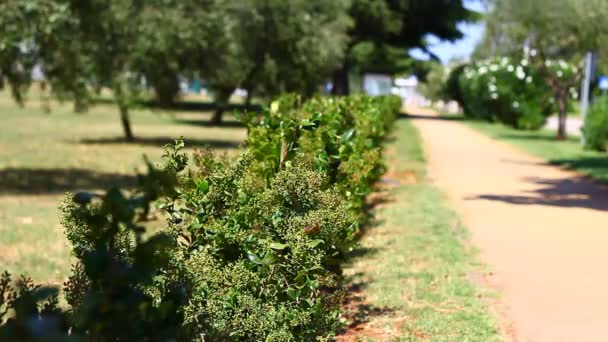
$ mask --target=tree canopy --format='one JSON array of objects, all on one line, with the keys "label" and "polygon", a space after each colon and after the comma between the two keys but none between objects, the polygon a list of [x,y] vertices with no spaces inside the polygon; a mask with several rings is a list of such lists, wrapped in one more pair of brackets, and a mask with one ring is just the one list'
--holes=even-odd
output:
[{"label": "tree canopy", "polygon": [[[409,59],[408,50],[412,48],[419,48],[432,55],[429,51],[428,35],[432,35],[441,40],[454,41],[463,37],[459,24],[465,22],[474,22],[480,18],[479,14],[466,8],[462,0],[429,0],[425,1],[413,0],[353,0],[349,11],[354,23],[348,33],[349,39],[345,56],[341,63],[341,67],[333,74],[334,94],[344,94],[349,92],[348,74],[352,69],[378,71],[390,74],[400,73],[409,69],[413,65],[403,62]],[[361,44],[367,52],[365,60],[361,58]]]},{"label": "tree canopy", "polygon": [[147,0],[5,0],[0,3],[0,27],[4,28],[0,41],[0,87],[6,82],[19,102],[23,103],[23,95],[30,83],[32,68],[41,67],[52,93],[74,101],[77,110],[84,110],[100,89],[107,88],[112,90],[114,102],[118,108],[126,139],[134,140],[129,118],[129,108],[151,90],[160,104],[169,105],[179,96],[179,77],[199,77],[209,85],[218,108],[213,120],[221,122],[221,114],[235,88],[245,88],[250,96],[266,98],[285,92],[295,92],[308,96],[320,91],[322,86],[333,77],[335,93],[348,93],[348,74],[354,71],[359,73],[374,71],[392,74],[407,71],[426,71],[425,66],[412,60],[407,54],[410,47],[428,48],[427,35],[433,35],[441,39],[454,40],[463,37],[457,23],[475,20],[478,15],[464,7],[462,0],[292,0]]},{"label": "tree canopy", "polygon": [[[565,123],[571,88],[577,87],[582,75],[582,58],[587,51],[599,51],[608,40],[608,28],[602,20],[608,16],[608,2],[600,0],[496,0],[491,2],[492,10],[487,18],[487,28],[486,34],[474,56],[485,57],[494,55],[525,55],[553,91],[559,110],[559,119],[558,138],[562,139],[566,137]],[[551,66],[558,65],[560,60],[580,66],[575,72],[567,75]]]}]

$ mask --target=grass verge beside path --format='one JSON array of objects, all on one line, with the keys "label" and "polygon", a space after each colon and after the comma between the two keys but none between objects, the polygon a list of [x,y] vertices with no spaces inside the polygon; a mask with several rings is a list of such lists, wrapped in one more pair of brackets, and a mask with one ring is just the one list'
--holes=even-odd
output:
[{"label": "grass verge beside path", "polygon": [[343,341],[393,340],[402,341],[422,340],[439,341],[489,341],[498,340],[496,325],[481,295],[470,279],[470,274],[481,267],[475,263],[475,256],[463,242],[467,234],[453,211],[449,209],[441,192],[430,183],[426,176],[425,161],[418,133],[408,120],[400,120],[397,124],[394,141],[387,147],[386,156],[390,169],[383,179],[383,189],[371,199],[377,203],[374,210],[375,222],[369,228],[345,273],[351,287],[351,298],[348,309],[350,327],[346,335],[341,337]]},{"label": "grass verge beside path", "polygon": [[580,145],[579,138],[571,136],[566,141],[557,141],[555,138],[556,133],[548,130],[534,131],[519,131],[503,125],[477,121],[462,120],[469,126],[497,140],[508,142],[523,150],[552,164],[562,166],[575,171],[604,183],[608,183],[608,154],[600,152],[586,150]]}]

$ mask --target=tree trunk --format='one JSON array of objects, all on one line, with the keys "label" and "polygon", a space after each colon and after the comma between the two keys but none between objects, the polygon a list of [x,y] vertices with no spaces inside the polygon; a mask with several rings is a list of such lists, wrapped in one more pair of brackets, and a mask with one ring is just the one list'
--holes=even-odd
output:
[{"label": "tree trunk", "polygon": [[349,66],[346,60],[345,60],[342,65],[340,69],[336,70],[333,75],[332,94],[336,96],[341,95],[350,95],[349,74]]},{"label": "tree trunk", "polygon": [[559,111],[558,116],[558,123],[557,140],[565,140],[567,137],[566,125],[567,119],[567,95],[562,94],[557,98]]},{"label": "tree trunk", "polygon": [[251,107],[252,100],[253,94],[252,95],[253,91],[251,89],[247,89],[247,95],[245,99],[245,111],[248,112],[250,111]]},{"label": "tree trunk", "polygon": [[223,119],[223,115],[228,105],[231,96],[235,88],[231,87],[221,88],[217,90],[215,102],[216,108],[213,115],[210,120],[210,123],[214,125],[218,125],[222,123]]},{"label": "tree trunk", "polygon": [[160,106],[164,108],[168,108],[172,107],[175,103],[180,91],[179,84],[177,78],[168,76],[170,77],[162,78],[156,81],[153,86],[156,96],[158,102]]},{"label": "tree trunk", "polygon": [[223,119],[224,107],[218,105],[215,110],[210,120],[210,123],[213,125],[219,125],[222,123]]},{"label": "tree trunk", "polygon": [[132,132],[129,115],[128,108],[127,106],[121,105],[120,107],[119,105],[120,116],[126,141],[131,142],[135,140]]}]

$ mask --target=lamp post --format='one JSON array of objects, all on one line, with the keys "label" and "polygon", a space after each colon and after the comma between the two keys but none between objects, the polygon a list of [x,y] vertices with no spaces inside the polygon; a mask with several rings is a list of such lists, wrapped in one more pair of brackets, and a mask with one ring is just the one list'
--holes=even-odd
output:
[{"label": "lamp post", "polygon": [[[588,51],[585,57],[585,62],[584,77],[582,85],[581,94],[581,105],[580,103],[581,116],[583,123],[584,128],[589,107],[591,83],[593,77],[594,71],[595,57],[595,53]],[[581,134],[580,142],[583,146],[585,143],[585,135]]]}]

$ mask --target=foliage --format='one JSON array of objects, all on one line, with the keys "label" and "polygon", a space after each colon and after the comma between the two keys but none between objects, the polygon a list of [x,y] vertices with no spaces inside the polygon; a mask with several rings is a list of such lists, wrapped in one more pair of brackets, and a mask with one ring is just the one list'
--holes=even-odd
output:
[{"label": "foliage", "polygon": [[[405,62],[410,58],[407,53],[409,49],[417,47],[427,51],[428,43],[426,37],[431,34],[442,40],[454,41],[464,36],[458,24],[464,22],[470,22],[478,19],[477,13],[467,9],[462,0],[454,1],[430,0],[425,1],[409,0],[405,1],[385,0],[353,0],[348,13],[354,22],[348,33],[348,40],[346,53],[333,77],[334,94],[349,94],[348,75],[352,70],[363,71],[380,71],[390,74],[407,72],[418,65]],[[361,44],[367,53],[361,53]]]},{"label": "foliage", "polygon": [[[539,129],[544,125],[546,117],[552,113],[554,108],[554,101],[548,88],[543,80],[530,65],[529,59],[525,58],[518,60],[503,57],[475,63],[465,67],[459,78],[459,84],[463,107],[467,115],[492,121],[496,120],[519,129]],[[551,64],[551,68],[555,69],[555,73],[571,73],[575,68],[563,61]]]},{"label": "foliage", "polygon": [[586,117],[583,132],[585,139],[585,147],[591,149],[599,151],[606,151],[608,147],[608,100],[604,95],[595,101],[591,107],[589,112]]},{"label": "foliage", "polygon": [[[555,99],[559,116],[559,121],[557,137],[564,140],[566,136],[565,125],[566,121],[570,88],[577,86],[582,76],[582,68],[577,68],[572,77],[560,77],[545,66],[548,61],[562,60],[578,66],[587,51],[595,51],[604,46],[608,38],[608,31],[601,18],[608,16],[608,5],[604,0],[507,0],[503,1],[492,1],[492,11],[488,17],[490,29],[482,45],[485,49],[490,48],[496,53],[512,51],[518,47],[526,46],[530,56],[530,64],[543,79],[552,92]],[[483,55],[484,51],[478,51],[478,55]]]},{"label": "foliage", "polygon": [[[74,338],[80,336],[96,340],[143,340],[147,339],[208,340],[239,340],[248,339],[276,341],[330,339],[339,325],[338,313],[343,291],[339,286],[341,254],[352,245],[358,231],[362,202],[382,170],[381,145],[401,105],[397,98],[372,98],[314,99],[304,103],[295,95],[277,100],[258,120],[251,115],[243,118],[249,125],[248,150],[236,159],[218,158],[208,151],[200,151],[193,156],[194,165],[188,169],[188,157],[180,151],[185,144],[180,140],[165,149],[165,162],[159,169],[151,165],[137,192],[127,194],[115,188],[104,194],[80,193],[66,200],[63,206],[66,233],[78,261],[65,287],[66,298],[72,309],[59,315],[67,323]],[[159,205],[167,214],[167,228],[147,236],[139,221],[151,203],[160,197]]]},{"label": "foliage", "polygon": [[176,91],[175,72],[166,76],[167,70],[174,71],[179,69],[180,62],[177,57],[191,37],[181,37],[179,28],[182,6],[178,6],[170,1],[127,1],[97,0],[85,1],[37,0],[32,2],[6,1],[0,4],[0,26],[12,28],[0,47],[0,72],[9,82],[17,100],[21,102],[24,93],[31,82],[31,73],[34,66],[41,69],[52,92],[64,99],[73,99],[78,111],[85,110],[94,94],[104,87],[112,90],[127,140],[134,140],[128,111],[144,91],[141,76],[146,75],[157,91]]},{"label": "foliage", "polygon": [[450,75],[451,71],[440,63],[436,62],[431,65],[430,70],[426,76],[426,78],[421,84],[419,88],[422,95],[429,99],[433,101],[437,101],[444,100],[449,97],[445,94],[447,94],[447,88],[446,88],[449,75]]},{"label": "foliage", "polygon": [[[331,74],[342,57],[346,39],[345,34],[349,20],[346,10],[347,1],[342,0],[329,2],[321,0],[308,1],[304,0],[289,1],[273,0],[241,0],[228,3],[217,1],[210,14],[205,16],[212,21],[201,19],[201,24],[214,27],[215,35],[209,38],[210,49],[202,50],[203,54],[198,58],[201,62],[198,71],[209,83],[220,106],[226,101],[237,86],[244,88],[250,93],[266,98],[271,98],[285,92],[296,92],[308,96],[318,92],[319,88]],[[213,120],[221,122],[221,110]]]}]

